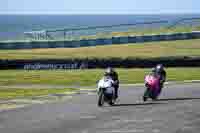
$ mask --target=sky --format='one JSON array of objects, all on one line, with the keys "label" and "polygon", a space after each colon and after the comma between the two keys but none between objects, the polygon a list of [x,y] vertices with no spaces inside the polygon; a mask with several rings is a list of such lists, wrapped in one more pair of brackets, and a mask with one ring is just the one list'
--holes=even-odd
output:
[{"label": "sky", "polygon": [[0,0],[0,14],[156,14],[171,13],[200,13],[200,0]]}]

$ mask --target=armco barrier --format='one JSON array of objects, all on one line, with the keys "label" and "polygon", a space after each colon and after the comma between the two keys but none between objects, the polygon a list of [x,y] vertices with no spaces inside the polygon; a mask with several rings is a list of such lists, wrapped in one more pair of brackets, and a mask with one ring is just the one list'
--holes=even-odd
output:
[{"label": "armco barrier", "polygon": [[128,38],[128,42],[131,43],[136,43],[136,37],[134,36],[129,36]]},{"label": "armco barrier", "polygon": [[[128,41],[128,37],[119,37],[120,39],[120,44],[125,44],[130,43]],[[117,44],[119,44],[118,42]]]},{"label": "armco barrier", "polygon": [[76,47],[80,47],[93,46],[102,45],[117,44],[136,43],[142,42],[161,41],[179,40],[192,39],[196,39],[200,38],[200,31],[194,31],[196,32],[182,33],[163,34],[155,35],[136,36],[114,37],[110,38],[107,38],[95,39],[71,41],[46,41],[28,42],[14,42],[6,43],[0,42],[0,49],[23,49],[42,48],[52,48],[69,47],[67,48]]},{"label": "armco barrier", "polygon": [[112,37],[112,38],[111,41],[112,39],[112,44],[120,44],[120,37]]}]

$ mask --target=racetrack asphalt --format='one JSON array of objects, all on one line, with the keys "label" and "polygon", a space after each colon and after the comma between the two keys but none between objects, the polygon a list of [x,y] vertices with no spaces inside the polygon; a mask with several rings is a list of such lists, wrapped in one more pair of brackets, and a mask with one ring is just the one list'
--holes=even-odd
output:
[{"label": "racetrack asphalt", "polygon": [[97,105],[97,96],[94,92],[75,95],[70,99],[57,103],[38,104],[12,110],[0,112],[0,133],[200,133],[200,83],[188,83],[186,84],[178,84],[166,85],[158,101],[149,101],[144,103],[142,100],[142,96],[145,88],[141,86],[124,86],[120,88],[120,101],[116,105],[111,107],[107,105],[100,108]]}]

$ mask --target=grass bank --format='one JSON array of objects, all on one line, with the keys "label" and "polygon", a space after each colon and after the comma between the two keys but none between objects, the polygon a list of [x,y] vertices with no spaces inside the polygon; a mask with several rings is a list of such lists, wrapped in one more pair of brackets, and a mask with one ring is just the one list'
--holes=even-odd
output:
[{"label": "grass bank", "polygon": [[63,48],[45,49],[41,49],[19,50],[0,50],[0,59],[66,59],[81,58],[79,59],[86,58],[99,58],[99,59],[103,58],[107,59],[112,58],[128,58],[126,57],[135,58],[148,58],[161,57],[182,56],[200,56],[200,39],[195,39],[193,40],[184,40],[174,41],[154,42],[144,43],[128,44],[120,45],[98,46],[94,47],[74,48]]},{"label": "grass bank", "polygon": [[[103,75],[104,70],[102,69],[93,69],[91,70],[52,70],[54,71],[46,70],[35,71],[15,70],[1,70],[0,79],[0,86],[7,85],[34,85],[32,84],[41,85],[64,85],[68,86],[73,85],[83,85],[81,86],[95,85],[96,83]],[[167,80],[170,81],[175,81],[192,80],[196,80],[200,79],[200,68],[167,68]],[[118,73],[119,73],[120,83],[127,84],[139,83],[143,83],[144,78],[145,74],[149,73],[151,69],[117,69]]]},{"label": "grass bank", "polygon": [[124,32],[111,32],[106,34],[104,33],[97,33],[96,35],[86,36],[82,36],[78,39],[92,39],[105,38],[109,38],[117,36],[136,36],[151,35],[160,34],[177,33],[190,32],[194,31],[198,31],[200,30],[200,26],[174,26],[176,27],[167,28],[169,27],[149,28],[140,28],[142,29],[138,28],[139,29],[133,28],[131,30],[131,27],[128,31]]},{"label": "grass bank", "polygon": [[21,38],[14,40],[8,40],[0,41],[0,42],[7,43],[12,43],[29,42],[34,42],[43,41],[45,42],[50,41],[48,42],[61,41],[77,40],[90,39],[108,38],[110,38],[118,36],[122,36],[120,37],[127,36],[140,36],[147,35],[160,34],[177,33],[190,32],[194,31],[198,31],[200,30],[200,26],[188,26],[184,25],[186,26],[177,26],[169,28],[170,27],[159,27],[157,28],[153,27],[135,28],[137,27],[130,28],[126,31],[124,31],[118,32],[120,31],[112,32],[112,31],[105,33],[107,32],[103,32],[103,31],[93,35],[87,35],[75,36],[71,36],[65,39],[62,36],[58,37],[58,36],[52,39],[46,40],[25,40],[22,38]]},{"label": "grass bank", "polygon": [[23,98],[28,98],[36,96],[44,96],[50,94],[58,94],[68,92],[72,92],[74,90],[76,89],[65,88],[61,89],[38,89],[40,88],[32,89],[21,89],[17,88],[17,89],[12,88],[11,90],[11,88],[9,89],[5,88],[7,89],[0,89],[0,99],[8,99]]}]

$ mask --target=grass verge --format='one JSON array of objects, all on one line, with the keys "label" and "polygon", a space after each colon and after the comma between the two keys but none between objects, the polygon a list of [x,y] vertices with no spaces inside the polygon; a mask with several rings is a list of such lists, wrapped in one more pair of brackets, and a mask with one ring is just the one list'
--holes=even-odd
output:
[{"label": "grass verge", "polygon": [[128,31],[124,32],[111,32],[106,34],[104,33],[97,33],[96,35],[86,36],[81,36],[80,39],[92,39],[105,38],[109,38],[117,36],[136,36],[151,35],[160,34],[177,33],[190,32],[194,31],[198,31],[200,30],[200,26],[174,26],[176,27],[167,28],[169,27],[149,28],[145,27],[145,28],[138,29],[132,28],[131,30],[131,27]]},{"label": "grass verge", "polygon": [[20,89],[16,88],[18,89],[11,88],[13,89],[9,89],[5,88],[7,89],[0,89],[0,99],[8,99],[23,98],[27,98],[37,96],[41,96],[51,94],[59,94],[61,93],[74,91],[75,89],[66,88],[60,89],[37,89],[39,88],[35,89]]},{"label": "grass verge", "polygon": [[0,59],[65,59],[82,58],[80,59],[87,58],[97,58],[101,59],[103,58],[107,59],[112,58],[128,58],[126,57],[135,58],[150,58],[159,57],[180,56],[200,56],[200,39],[196,39],[192,40],[186,40],[172,41],[156,42],[129,44],[120,45],[98,46],[94,47],[74,48],[63,48],[45,49],[41,49],[19,50],[0,50]]},{"label": "grass verge", "polygon": [[190,32],[194,31],[198,31],[200,30],[200,26],[188,26],[184,25],[186,26],[177,26],[169,28],[167,27],[157,27],[159,28],[151,27],[153,28],[147,27],[139,28],[133,27],[128,29],[128,31],[124,31],[118,32],[120,31],[112,32],[112,31],[107,33],[103,32],[100,32],[96,34],[92,35],[85,35],[70,37],[68,39],[64,39],[62,36],[58,37],[56,37],[52,40],[48,39],[50,40],[24,40],[23,38],[19,38],[15,40],[9,40],[1,41],[0,39],[0,43],[12,43],[29,42],[45,42],[50,41],[48,42],[62,41],[67,40],[65,41],[74,40],[91,39],[107,38],[111,38],[117,36],[140,36],[145,35],[160,34],[177,33]]},{"label": "grass verge", "polygon": [[[40,85],[64,85],[68,86],[73,85],[79,85],[84,86],[95,85],[98,80],[103,76],[104,70],[102,69],[94,69],[90,70],[52,70],[54,71],[48,70],[43,70],[37,71],[39,70],[33,71],[34,70],[29,71],[23,70],[1,70],[0,79],[0,86],[7,85],[35,85],[33,84]],[[199,67],[197,68],[167,68],[167,77],[168,81],[174,81],[193,80],[199,80],[200,78],[200,69]],[[144,78],[145,74],[149,73],[151,69],[117,69],[117,70],[119,74],[120,82],[124,84],[143,83]],[[46,92],[51,91],[49,90],[42,90],[41,93]],[[40,92],[40,90],[37,91]]]}]

